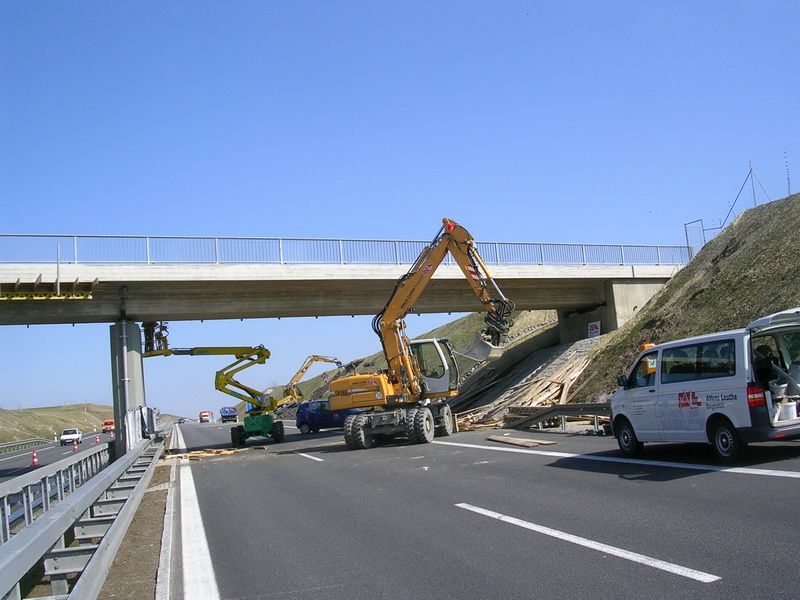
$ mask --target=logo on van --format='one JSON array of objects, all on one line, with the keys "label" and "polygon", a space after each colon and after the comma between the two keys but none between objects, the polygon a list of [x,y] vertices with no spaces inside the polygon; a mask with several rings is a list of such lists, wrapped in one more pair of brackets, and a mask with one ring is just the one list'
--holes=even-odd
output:
[{"label": "logo on van", "polygon": [[701,406],[701,402],[698,397],[696,392],[678,392],[678,408],[696,408]]}]

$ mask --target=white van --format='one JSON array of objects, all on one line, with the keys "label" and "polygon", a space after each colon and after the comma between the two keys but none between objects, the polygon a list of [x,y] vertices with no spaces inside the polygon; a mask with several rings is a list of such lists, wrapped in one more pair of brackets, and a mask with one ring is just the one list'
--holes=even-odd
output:
[{"label": "white van", "polygon": [[711,334],[645,347],[627,373],[618,379],[619,387],[611,399],[612,427],[622,453],[632,457],[640,451],[644,442],[710,442],[716,455],[723,462],[733,461],[748,442],[800,438],[800,419],[797,414],[800,397],[800,307],[758,319],[742,329]]}]

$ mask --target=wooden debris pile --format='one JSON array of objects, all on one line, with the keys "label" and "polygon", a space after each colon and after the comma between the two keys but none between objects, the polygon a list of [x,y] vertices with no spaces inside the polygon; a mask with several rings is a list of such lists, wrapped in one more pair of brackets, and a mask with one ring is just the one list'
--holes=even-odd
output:
[{"label": "wooden debris pile", "polygon": [[243,448],[239,449],[213,449],[193,450],[188,452],[176,454],[169,454],[164,456],[166,458],[197,460],[204,458],[208,458],[216,456],[226,456],[245,451],[247,451],[247,448]]},{"label": "wooden debris pile", "polygon": [[574,353],[568,357],[564,366],[551,375],[533,376],[514,385],[495,401],[487,405],[456,414],[459,431],[465,431],[503,427],[512,427],[515,423],[525,419],[539,408],[568,402],[570,388],[587,366],[589,362],[585,356],[576,357]]}]

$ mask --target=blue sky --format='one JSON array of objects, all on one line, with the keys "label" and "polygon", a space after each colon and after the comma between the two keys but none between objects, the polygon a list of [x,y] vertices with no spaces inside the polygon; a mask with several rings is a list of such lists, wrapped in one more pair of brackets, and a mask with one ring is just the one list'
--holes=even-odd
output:
[{"label": "blue sky", "polygon": [[[709,226],[724,218],[751,162],[772,199],[787,195],[785,155],[800,189],[799,56],[796,46],[800,7],[796,2],[136,2],[33,2],[0,1],[0,231],[6,233],[84,233],[429,239],[443,216],[455,218],[481,240],[680,244],[685,222],[702,217]],[[13,383],[0,389],[0,407],[109,399],[108,326],[0,327],[0,366]],[[366,318],[173,324],[172,334],[177,345],[264,343],[275,355],[257,385],[285,381],[310,352],[352,358],[378,348]],[[192,415],[200,398],[214,408],[226,401],[211,388],[214,360],[173,358],[147,369],[149,402]],[[412,333],[418,333],[447,320],[446,316],[412,318]],[[737,210],[753,203],[749,195],[738,202]]]}]

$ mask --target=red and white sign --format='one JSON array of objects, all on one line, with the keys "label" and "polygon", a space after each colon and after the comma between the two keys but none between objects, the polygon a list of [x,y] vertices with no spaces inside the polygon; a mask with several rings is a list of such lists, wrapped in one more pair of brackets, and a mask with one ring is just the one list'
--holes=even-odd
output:
[{"label": "red and white sign", "polygon": [[696,408],[701,406],[701,402],[698,397],[696,392],[678,392],[678,408]]},{"label": "red and white sign", "polygon": [[591,338],[601,335],[601,322],[599,321],[588,322],[588,337]]}]

